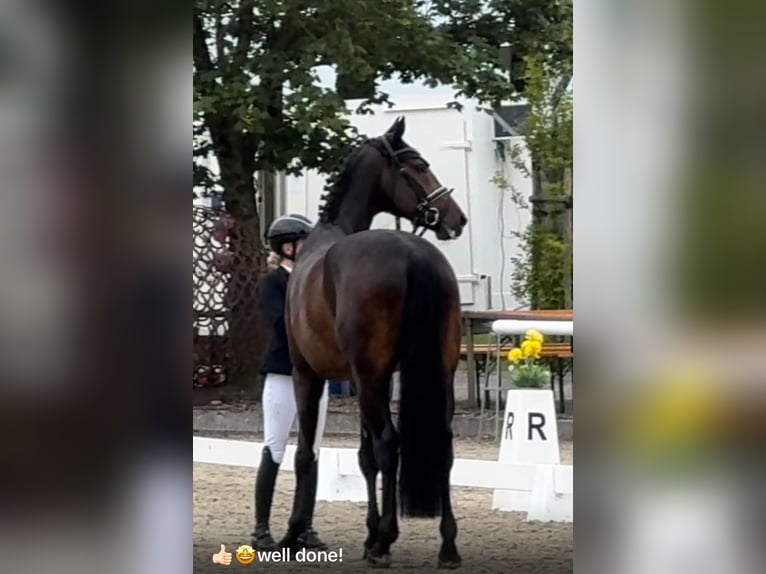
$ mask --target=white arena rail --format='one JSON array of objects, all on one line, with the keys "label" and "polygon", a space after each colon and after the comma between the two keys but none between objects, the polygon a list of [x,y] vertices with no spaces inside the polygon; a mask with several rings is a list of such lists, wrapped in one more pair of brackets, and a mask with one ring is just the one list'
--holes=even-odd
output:
[{"label": "white arena rail", "polygon": [[514,320],[504,319],[494,321],[491,326],[492,332],[498,335],[520,335],[531,329],[537,330],[544,335],[555,336],[573,336],[573,321],[569,320]]},{"label": "white arena rail", "polygon": [[[514,490],[531,493],[530,504],[527,519],[533,520],[573,522],[573,467],[569,465],[544,465],[505,463],[485,460],[456,458],[454,462],[450,480],[453,486],[478,488]],[[320,456],[317,500],[363,502],[367,501],[365,482],[358,465],[357,449],[322,447]],[[193,437],[193,462],[257,468],[261,457],[262,443],[200,437]],[[289,444],[281,468],[290,472],[294,471],[295,446]]]}]

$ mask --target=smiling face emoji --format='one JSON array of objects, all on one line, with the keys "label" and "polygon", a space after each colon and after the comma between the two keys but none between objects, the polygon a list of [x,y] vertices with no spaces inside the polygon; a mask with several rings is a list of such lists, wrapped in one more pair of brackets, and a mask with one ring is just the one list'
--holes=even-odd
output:
[{"label": "smiling face emoji", "polygon": [[242,564],[245,565],[252,563],[255,558],[255,552],[253,548],[249,545],[242,545],[237,548],[235,553],[237,561]]}]

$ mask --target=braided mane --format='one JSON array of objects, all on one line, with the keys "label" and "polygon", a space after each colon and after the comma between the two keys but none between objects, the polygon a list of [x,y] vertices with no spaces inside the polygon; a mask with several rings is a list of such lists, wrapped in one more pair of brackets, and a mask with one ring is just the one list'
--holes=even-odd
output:
[{"label": "braided mane", "polygon": [[368,149],[368,144],[373,145],[373,140],[367,139],[345,158],[334,175],[329,178],[325,187],[325,192],[321,197],[322,202],[319,209],[319,221],[323,223],[333,223],[339,215],[340,207],[350,187],[352,174],[356,165],[361,157]]}]

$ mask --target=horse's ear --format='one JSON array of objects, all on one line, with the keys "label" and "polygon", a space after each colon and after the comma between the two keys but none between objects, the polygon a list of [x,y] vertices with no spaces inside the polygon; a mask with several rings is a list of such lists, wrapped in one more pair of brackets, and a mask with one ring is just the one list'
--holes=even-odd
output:
[{"label": "horse's ear", "polygon": [[387,131],[385,135],[389,135],[394,142],[401,140],[405,130],[405,120],[404,116],[399,116]]}]

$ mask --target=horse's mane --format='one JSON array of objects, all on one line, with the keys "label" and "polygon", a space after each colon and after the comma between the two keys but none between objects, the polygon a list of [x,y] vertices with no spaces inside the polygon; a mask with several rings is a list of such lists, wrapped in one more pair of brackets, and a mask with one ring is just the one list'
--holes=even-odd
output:
[{"label": "horse's mane", "polygon": [[372,140],[366,140],[355,149],[343,160],[335,174],[329,178],[325,187],[325,192],[321,197],[322,202],[319,208],[319,220],[323,223],[332,223],[338,217],[340,206],[344,198],[350,187],[352,173],[361,156],[368,150],[368,144]]}]

